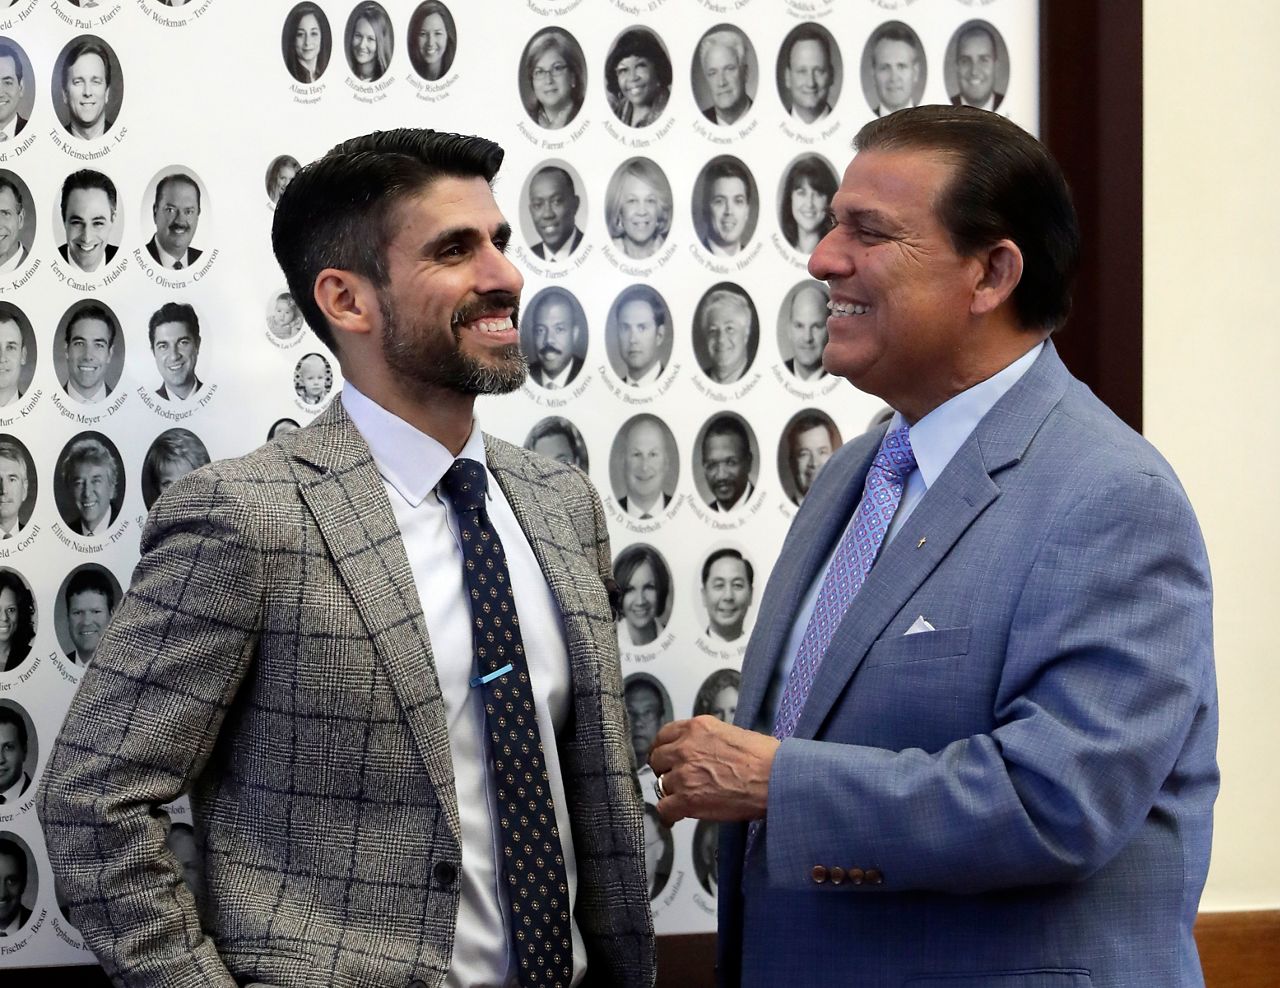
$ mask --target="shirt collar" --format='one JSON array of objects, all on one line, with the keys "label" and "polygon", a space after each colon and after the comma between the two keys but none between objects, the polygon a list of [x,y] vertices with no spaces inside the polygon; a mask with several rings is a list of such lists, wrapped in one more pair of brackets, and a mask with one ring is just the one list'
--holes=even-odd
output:
[{"label": "shirt collar", "polygon": [[168,269],[172,269],[177,262],[182,261],[184,268],[189,266],[187,256],[189,252],[189,248],[183,251],[180,257],[169,254],[161,245],[157,237],[154,242],[155,242],[156,251],[162,266]]},{"label": "shirt collar", "polygon": [[418,507],[434,489],[456,458],[470,458],[483,464],[487,462],[481,431],[473,418],[473,428],[461,452],[456,457],[440,443],[368,398],[349,381],[344,383],[341,398],[345,409],[366,442],[381,476],[413,507]]},{"label": "shirt collar", "polygon": [[549,262],[567,262],[573,253],[575,242],[581,234],[575,225],[568,238],[558,250],[553,251],[545,241],[543,241],[545,260]]},{"label": "shirt collar", "polygon": [[[909,435],[912,449],[926,489],[931,486],[983,418],[1003,395],[1022,377],[1042,351],[1044,344],[1042,341],[1021,357],[991,377],[956,395],[930,412],[909,429]],[[892,431],[906,423],[900,412],[895,412],[887,431]]]}]

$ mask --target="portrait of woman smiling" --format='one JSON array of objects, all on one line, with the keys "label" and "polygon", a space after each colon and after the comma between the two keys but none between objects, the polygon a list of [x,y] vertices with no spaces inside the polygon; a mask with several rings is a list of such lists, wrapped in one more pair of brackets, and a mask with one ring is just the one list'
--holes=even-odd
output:
[{"label": "portrait of woman smiling", "polygon": [[607,188],[606,206],[610,237],[615,247],[632,259],[649,259],[661,248],[669,232],[672,218],[672,195],[669,182],[659,166],[647,158],[632,158],[622,164],[614,174]]},{"label": "portrait of woman smiling", "polygon": [[833,168],[818,155],[806,155],[797,159],[787,170],[779,203],[781,230],[788,243],[800,253],[809,255],[834,224],[829,213],[830,203],[838,187],[838,181]]},{"label": "portrait of woman smiling", "polygon": [[548,28],[534,35],[526,47],[522,62],[520,87],[525,108],[531,119],[540,127],[553,130],[565,127],[577,116],[584,102],[585,79],[584,60],[581,48],[572,36],[557,28]]},{"label": "portrait of woman smiling", "polygon": [[390,20],[384,8],[376,2],[365,2],[356,7],[347,22],[345,50],[353,77],[363,82],[373,82],[378,80],[387,72],[393,49],[393,32]]},{"label": "portrait of woman smiling", "polygon": [[650,125],[663,113],[669,100],[672,77],[671,61],[658,37],[651,31],[639,27],[626,30],[613,46],[606,61],[605,78],[609,105],[618,120],[626,125],[638,128]]}]

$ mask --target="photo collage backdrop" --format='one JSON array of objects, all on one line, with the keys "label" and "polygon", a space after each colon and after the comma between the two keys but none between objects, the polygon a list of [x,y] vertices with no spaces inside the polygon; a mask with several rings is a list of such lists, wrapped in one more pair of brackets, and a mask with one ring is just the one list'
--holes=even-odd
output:
[{"label": "photo collage backdrop", "polygon": [[[804,492],[834,447],[865,430],[884,406],[819,369],[826,297],[805,269],[857,129],[879,110],[970,97],[1034,131],[1039,118],[1038,3],[1028,0],[408,0],[244,4],[230,0],[0,0],[0,401],[0,743],[0,838],[27,856],[27,882],[0,948],[0,968],[93,962],[72,922],[59,909],[34,803],[43,765],[106,619],[129,583],[149,505],[173,479],[208,460],[242,455],[281,430],[311,422],[341,388],[338,364],[302,322],[269,248],[273,204],[298,168],[349,136],[405,125],[485,135],[507,149],[494,194],[515,230],[510,255],[525,276],[520,335],[533,372],[518,394],[480,400],[477,418],[488,432],[586,467],[605,501],[623,609],[619,630],[634,744],[643,752],[662,723],[702,713],[732,719],[742,658],[769,571]],[[650,808],[646,828],[653,909],[659,934],[715,930],[715,828],[686,820],[667,831]],[[182,800],[170,807],[171,845],[183,860],[196,857]],[[646,801],[655,800],[647,767],[640,778]]]}]

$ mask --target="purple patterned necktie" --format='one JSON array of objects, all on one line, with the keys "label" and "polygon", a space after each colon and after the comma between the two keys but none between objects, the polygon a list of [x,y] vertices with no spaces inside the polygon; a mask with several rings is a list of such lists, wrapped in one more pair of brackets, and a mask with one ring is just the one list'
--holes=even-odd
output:
[{"label": "purple patterned necktie", "polygon": [[[866,477],[863,495],[852,521],[838,544],[821,586],[776,713],[773,736],[781,741],[792,736],[826,650],[849,605],[862,585],[874,562],[900,502],[906,478],[917,465],[910,443],[908,426],[904,425],[885,436]],[[757,819],[749,824],[746,854],[751,854],[764,821]]]},{"label": "purple patterned necktie", "polygon": [[773,731],[774,737],[783,740],[791,737],[826,651],[846,611],[871,569],[900,502],[906,478],[916,466],[907,427],[903,425],[885,436],[866,477],[863,496],[853,519],[837,547],[822,584],[779,704]]}]

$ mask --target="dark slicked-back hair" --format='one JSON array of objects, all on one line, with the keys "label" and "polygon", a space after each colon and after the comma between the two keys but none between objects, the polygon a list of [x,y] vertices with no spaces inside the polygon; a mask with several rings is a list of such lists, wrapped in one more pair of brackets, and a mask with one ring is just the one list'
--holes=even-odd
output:
[{"label": "dark slicked-back hair", "polygon": [[111,58],[104,43],[98,39],[90,37],[76,44],[67,52],[62,71],[62,87],[64,91],[68,89],[73,65],[80,57],[90,54],[97,55],[103,63],[105,84],[109,88],[112,84],[112,73]]},{"label": "dark slicked-back hair", "polygon": [[1061,170],[1044,146],[1020,127],[998,114],[973,107],[932,105],[904,109],[867,123],[854,138],[855,151],[935,151],[954,162],[954,173],[947,187],[940,192],[934,207],[957,252],[968,256],[1005,239],[1015,242],[1023,254],[1023,274],[1011,298],[1020,324],[1027,329],[1057,330],[1069,315],[1071,287],[1080,252],[1080,231],[1070,192]]},{"label": "dark slicked-back hair", "polygon": [[17,49],[12,45],[4,41],[0,41],[0,58],[8,57],[13,61],[15,69],[15,75],[19,84],[23,83],[24,79],[24,71],[22,60],[19,56]]},{"label": "dark slicked-back hair", "polygon": [[163,324],[173,322],[181,323],[187,327],[198,346],[201,338],[199,320],[195,310],[190,304],[170,301],[164,304],[152,314],[148,321],[149,345],[154,349],[156,329]]},{"label": "dark slicked-back hair", "polygon": [[103,173],[90,169],[80,169],[67,176],[62,185],[60,203],[60,215],[65,222],[69,197],[74,190],[101,190],[107,196],[113,215],[117,207],[117,190],[112,180]]},{"label": "dark slicked-back hair", "polygon": [[64,593],[64,601],[69,610],[73,597],[84,592],[97,592],[106,599],[109,612],[114,611],[116,600],[116,590],[110,577],[104,569],[92,566],[87,566],[76,570],[68,581]]},{"label": "dark slicked-back hair", "polygon": [[505,155],[501,146],[486,139],[421,129],[403,128],[361,136],[341,143],[318,160],[301,169],[280,198],[273,218],[272,245],[293,297],[314,333],[333,353],[338,353],[335,337],[313,295],[315,279],[323,269],[332,268],[358,273],[379,287],[387,285],[386,247],[393,236],[391,221],[400,203],[422,192],[440,177],[479,177],[491,183]]}]

